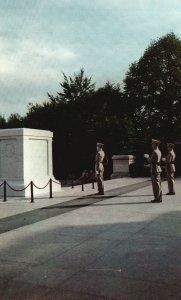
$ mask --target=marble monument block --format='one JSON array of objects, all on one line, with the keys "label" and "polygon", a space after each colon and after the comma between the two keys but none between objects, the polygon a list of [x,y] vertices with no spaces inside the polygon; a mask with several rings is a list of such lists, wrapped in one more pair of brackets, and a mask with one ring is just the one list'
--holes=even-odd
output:
[{"label": "marble monument block", "polygon": [[[24,188],[32,181],[37,186],[41,188],[46,185],[50,178],[57,182],[54,178],[53,174],[52,161],[52,145],[53,133],[49,131],[43,130],[30,129],[22,128],[18,128],[14,129],[4,129],[0,130],[0,185],[5,179],[8,184],[14,188],[19,190]],[[7,185],[7,196],[25,196],[30,197],[30,186],[24,191],[18,192],[12,191]],[[34,195],[43,195],[49,193],[49,185],[44,189],[38,189],[34,187]],[[61,191],[61,185],[59,184],[53,183],[53,192]],[[1,197],[3,194],[3,187],[1,187],[0,191]]]},{"label": "marble monument block", "polygon": [[111,158],[113,159],[113,174],[111,176],[112,180],[114,178],[118,178],[123,177],[130,176],[130,167],[135,161],[135,156],[133,155],[115,155]]}]

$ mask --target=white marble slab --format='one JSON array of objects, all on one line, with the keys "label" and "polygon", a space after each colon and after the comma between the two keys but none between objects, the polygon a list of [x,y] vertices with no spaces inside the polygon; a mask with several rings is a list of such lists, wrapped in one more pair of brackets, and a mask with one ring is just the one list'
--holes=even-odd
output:
[{"label": "white marble slab", "polygon": [[[39,187],[45,186],[47,182],[51,179],[55,180],[53,175],[52,160],[52,145],[53,133],[49,131],[23,128],[19,128],[15,129],[4,129],[0,130],[0,184],[5,180],[15,189],[22,189],[28,185],[31,180]],[[30,187],[24,191],[20,192],[16,192],[12,191],[8,186],[7,189],[7,196],[30,196]],[[45,189],[40,189],[34,188],[34,195],[41,195],[49,193],[49,186]],[[53,184],[53,191],[60,191],[62,185],[58,184]],[[0,188],[0,194],[3,195],[3,188]]]}]

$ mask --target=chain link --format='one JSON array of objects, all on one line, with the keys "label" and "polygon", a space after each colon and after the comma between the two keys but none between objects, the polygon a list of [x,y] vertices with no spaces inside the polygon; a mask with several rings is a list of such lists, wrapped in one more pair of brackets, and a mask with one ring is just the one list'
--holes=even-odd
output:
[{"label": "chain link", "polygon": [[50,182],[50,179],[47,184],[43,187],[39,187],[33,183],[33,186],[38,189],[43,189],[47,187]]},{"label": "chain link", "polygon": [[[11,190],[19,192],[22,191],[26,190],[30,185],[32,183],[30,182],[25,188],[21,189],[15,189],[9,185],[7,181],[6,182],[7,185]],[[4,185],[4,182],[3,183]]]},{"label": "chain link", "polygon": [[0,186],[0,187],[4,185],[4,181],[3,181]]},{"label": "chain link", "polygon": [[57,182],[53,180],[51,181],[57,184],[60,184],[60,182]]}]

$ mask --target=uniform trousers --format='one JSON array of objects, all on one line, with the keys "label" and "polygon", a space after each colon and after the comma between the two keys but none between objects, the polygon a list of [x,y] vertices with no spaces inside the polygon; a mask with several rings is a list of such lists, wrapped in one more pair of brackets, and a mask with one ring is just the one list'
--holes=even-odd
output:
[{"label": "uniform trousers", "polygon": [[167,172],[167,176],[168,186],[169,193],[175,193],[175,185],[174,172]]},{"label": "uniform trousers", "polygon": [[96,176],[97,181],[98,191],[100,194],[104,194],[104,190],[103,177],[103,171],[100,171]]},{"label": "uniform trousers", "polygon": [[162,196],[161,183],[161,175],[159,171],[159,173],[157,172],[155,173],[153,173],[151,177],[152,179],[152,185],[154,197],[155,200],[162,200]]}]

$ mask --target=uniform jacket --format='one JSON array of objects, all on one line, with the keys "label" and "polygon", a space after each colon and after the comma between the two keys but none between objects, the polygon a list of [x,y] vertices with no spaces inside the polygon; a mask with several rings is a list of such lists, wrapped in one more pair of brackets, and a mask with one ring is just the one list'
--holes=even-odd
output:
[{"label": "uniform jacket", "polygon": [[154,150],[150,159],[151,167],[151,173],[153,174],[160,173],[161,171],[160,163],[161,159],[161,153],[159,149],[155,149],[157,150]]},{"label": "uniform jacket", "polygon": [[103,150],[99,151],[96,155],[95,162],[95,171],[99,172],[103,172],[104,170],[103,162],[105,155],[104,151]]},{"label": "uniform jacket", "polygon": [[171,173],[174,172],[175,172],[175,164],[172,162],[176,162],[175,161],[176,156],[174,151],[172,150],[170,151],[169,152],[167,156],[166,162],[166,166],[167,172]]}]

